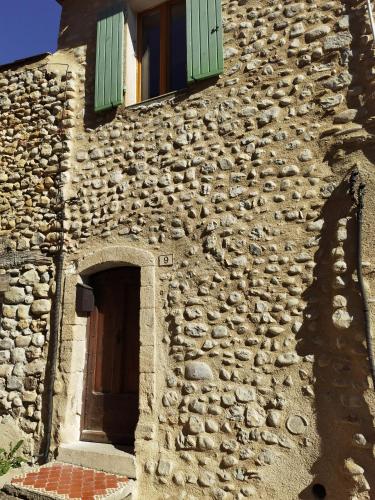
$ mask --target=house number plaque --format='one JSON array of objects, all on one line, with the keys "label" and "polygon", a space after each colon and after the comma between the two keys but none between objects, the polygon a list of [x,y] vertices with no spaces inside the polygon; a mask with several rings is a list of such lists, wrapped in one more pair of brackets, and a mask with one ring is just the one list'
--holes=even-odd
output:
[{"label": "house number plaque", "polygon": [[167,255],[163,255],[159,256],[159,266],[161,267],[172,266],[173,264],[173,254],[169,254]]}]

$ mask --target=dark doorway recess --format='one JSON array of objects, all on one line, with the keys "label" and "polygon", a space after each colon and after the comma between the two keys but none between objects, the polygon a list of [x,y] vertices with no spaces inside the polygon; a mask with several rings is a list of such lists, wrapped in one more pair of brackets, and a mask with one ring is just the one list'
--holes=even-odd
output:
[{"label": "dark doorway recess", "polygon": [[139,320],[140,298],[140,269],[135,267],[121,267],[103,271],[91,276],[89,284],[93,288],[95,299],[95,306],[88,319],[88,346],[81,432],[81,440],[133,446],[135,429],[138,419],[139,377]]}]

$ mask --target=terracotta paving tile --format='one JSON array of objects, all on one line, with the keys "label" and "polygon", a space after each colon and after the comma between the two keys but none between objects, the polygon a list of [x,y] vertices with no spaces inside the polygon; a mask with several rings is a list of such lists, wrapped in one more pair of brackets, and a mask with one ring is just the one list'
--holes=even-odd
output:
[{"label": "terracotta paving tile", "polygon": [[117,491],[120,492],[128,482],[128,478],[124,476],[120,476],[77,466],[59,463],[52,463],[41,467],[23,475],[13,478],[11,482],[15,487],[24,489],[35,492],[50,494],[59,499],[70,500],[99,500],[103,500]]},{"label": "terracotta paving tile", "polygon": [[20,481],[20,484],[25,485],[34,485],[34,482],[36,482],[32,479],[27,480],[27,478],[24,482]]}]

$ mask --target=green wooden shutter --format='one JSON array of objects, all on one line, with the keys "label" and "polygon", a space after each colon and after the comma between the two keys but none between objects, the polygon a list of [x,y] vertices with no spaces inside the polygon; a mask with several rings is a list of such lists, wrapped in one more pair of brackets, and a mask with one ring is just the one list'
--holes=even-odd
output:
[{"label": "green wooden shutter", "polygon": [[95,111],[100,111],[117,106],[123,102],[123,76],[124,54],[123,46],[124,28],[124,15],[122,7],[115,6],[101,15],[97,23],[96,71],[95,78]]},{"label": "green wooden shutter", "polygon": [[221,5],[221,0],[186,0],[187,24],[187,60],[188,82],[200,80],[222,73],[224,64],[223,57],[223,35]]}]

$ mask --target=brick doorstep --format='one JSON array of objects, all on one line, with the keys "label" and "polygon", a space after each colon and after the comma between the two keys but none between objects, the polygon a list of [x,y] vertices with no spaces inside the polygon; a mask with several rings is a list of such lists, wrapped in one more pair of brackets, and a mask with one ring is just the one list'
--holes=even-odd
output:
[{"label": "brick doorstep", "polygon": [[[44,466],[34,468],[26,473],[14,477],[9,484],[5,485],[3,491],[12,497],[4,496],[4,500],[11,498],[23,498],[27,500],[76,500],[80,499],[87,500],[121,500],[129,497],[133,490],[134,482],[125,477],[96,470],[57,462],[53,462]],[[0,494],[0,500],[2,500],[1,493]]]}]

